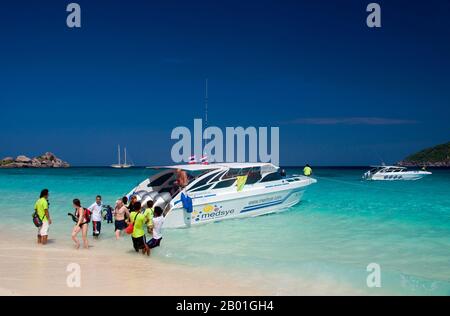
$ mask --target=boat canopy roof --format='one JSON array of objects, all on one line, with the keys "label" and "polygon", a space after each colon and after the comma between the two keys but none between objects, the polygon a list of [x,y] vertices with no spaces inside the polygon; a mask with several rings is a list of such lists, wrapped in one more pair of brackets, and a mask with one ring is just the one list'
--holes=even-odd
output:
[{"label": "boat canopy roof", "polygon": [[257,162],[253,163],[246,162],[244,163],[223,163],[201,164],[187,164],[166,166],[162,166],[146,167],[149,169],[179,169],[187,171],[202,171],[218,169],[233,169],[256,168],[261,168],[261,173],[268,173],[277,171],[279,169],[271,163],[261,163]]},{"label": "boat canopy roof", "polygon": [[187,171],[201,171],[214,169],[218,169],[221,167],[213,165],[193,164],[185,164],[183,165],[161,166],[157,166],[147,167],[147,169],[179,169]]},{"label": "boat canopy roof", "polygon": [[406,167],[398,166],[381,165],[380,165],[373,165],[369,167],[374,168],[391,168],[402,169],[406,169]]}]

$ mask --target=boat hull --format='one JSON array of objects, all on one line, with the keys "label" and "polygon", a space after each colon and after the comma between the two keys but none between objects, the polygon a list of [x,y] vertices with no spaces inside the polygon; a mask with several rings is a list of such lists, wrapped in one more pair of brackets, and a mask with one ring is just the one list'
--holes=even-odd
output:
[{"label": "boat hull", "polygon": [[176,203],[175,205],[165,218],[164,228],[177,228],[188,227],[224,220],[258,216],[283,211],[301,201],[305,188],[301,188],[284,190],[256,195],[251,195],[240,197],[235,197],[228,199],[215,200],[214,197],[207,197],[193,200],[193,212],[189,213],[182,207],[181,202]]}]

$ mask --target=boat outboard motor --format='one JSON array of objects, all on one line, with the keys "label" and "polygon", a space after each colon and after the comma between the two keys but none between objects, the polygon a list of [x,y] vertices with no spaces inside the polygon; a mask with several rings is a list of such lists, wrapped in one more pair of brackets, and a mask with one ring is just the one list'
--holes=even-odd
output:
[{"label": "boat outboard motor", "polygon": [[149,199],[154,200],[155,198],[158,194],[159,193],[155,191],[151,191],[142,190],[135,192],[133,195],[137,197],[137,201],[141,202]]},{"label": "boat outboard motor", "polygon": [[158,194],[158,192],[154,191],[144,194],[142,197],[140,201],[142,205],[143,205],[147,204],[148,201],[154,201],[156,197]]},{"label": "boat outboard motor", "polygon": [[168,192],[164,192],[160,194],[166,203],[170,202],[172,198],[171,194]]},{"label": "boat outboard motor", "polygon": [[159,194],[158,194],[153,201],[154,201],[154,205],[155,207],[158,206],[164,209],[166,205],[170,202],[172,198],[170,193],[168,192],[163,192]]},{"label": "boat outboard motor", "polygon": [[155,200],[158,195],[158,192],[156,191],[152,191],[150,192],[145,196],[151,199],[153,201]]},{"label": "boat outboard motor", "polygon": [[138,197],[137,198],[137,201],[141,201],[146,194],[148,194],[148,191],[142,190],[135,192],[131,195],[134,196]]},{"label": "boat outboard motor", "polygon": [[144,201],[148,199],[148,195],[150,194],[146,193],[144,194],[138,198],[138,201],[141,202],[142,206],[145,202]]}]

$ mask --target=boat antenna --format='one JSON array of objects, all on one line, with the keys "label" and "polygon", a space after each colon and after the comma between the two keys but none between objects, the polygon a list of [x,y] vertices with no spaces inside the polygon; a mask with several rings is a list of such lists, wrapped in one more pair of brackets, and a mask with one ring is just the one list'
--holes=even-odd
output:
[{"label": "boat antenna", "polygon": [[208,127],[208,78],[206,78],[205,85],[205,126]]},{"label": "boat antenna", "polygon": [[376,150],[372,148],[372,150],[378,157],[379,161],[380,161],[382,166],[385,166],[386,165],[384,160],[378,151],[379,150]]},{"label": "boat antenna", "polygon": [[[205,111],[204,115],[205,125],[205,130],[208,126],[208,78],[206,78],[205,83],[205,106],[204,111]],[[206,140],[205,143],[202,136],[202,157],[200,157],[200,161],[205,155],[205,152],[203,151],[205,144],[206,146]]]}]

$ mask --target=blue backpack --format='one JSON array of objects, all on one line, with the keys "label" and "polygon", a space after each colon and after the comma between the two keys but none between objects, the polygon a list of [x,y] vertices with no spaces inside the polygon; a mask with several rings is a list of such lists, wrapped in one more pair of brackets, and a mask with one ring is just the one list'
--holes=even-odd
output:
[{"label": "blue backpack", "polygon": [[192,198],[191,198],[183,193],[181,193],[181,199],[183,207],[184,208],[186,209],[187,213],[192,213],[193,211],[193,205]]}]

